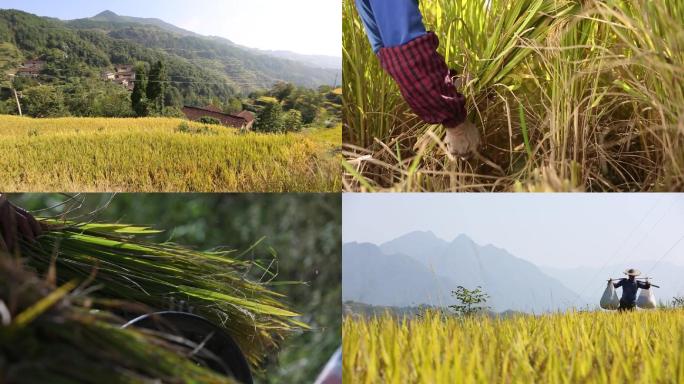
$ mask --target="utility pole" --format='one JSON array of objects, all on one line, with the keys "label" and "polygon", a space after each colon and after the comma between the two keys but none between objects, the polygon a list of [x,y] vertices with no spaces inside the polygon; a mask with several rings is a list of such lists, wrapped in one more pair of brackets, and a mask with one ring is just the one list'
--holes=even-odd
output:
[{"label": "utility pole", "polygon": [[12,89],[15,99],[17,106],[17,107],[19,114],[20,117],[23,116],[21,107],[18,95],[16,90],[14,87],[14,76],[16,75],[10,75],[10,86]]}]

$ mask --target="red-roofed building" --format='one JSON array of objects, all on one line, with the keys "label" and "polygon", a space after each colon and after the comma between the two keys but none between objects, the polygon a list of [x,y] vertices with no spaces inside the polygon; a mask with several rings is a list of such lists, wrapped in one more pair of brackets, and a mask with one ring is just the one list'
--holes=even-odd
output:
[{"label": "red-roofed building", "polygon": [[207,108],[203,108],[184,106],[181,110],[190,121],[197,121],[204,117],[211,117],[220,121],[222,125],[239,129],[251,130],[253,125],[254,120],[249,121],[247,118],[237,115],[226,114],[222,112],[218,112],[216,107],[212,107],[211,109]]},{"label": "red-roofed building", "polygon": [[249,123],[253,123],[255,120],[255,116],[252,112],[245,110],[244,110],[239,113],[236,115],[243,118]]}]

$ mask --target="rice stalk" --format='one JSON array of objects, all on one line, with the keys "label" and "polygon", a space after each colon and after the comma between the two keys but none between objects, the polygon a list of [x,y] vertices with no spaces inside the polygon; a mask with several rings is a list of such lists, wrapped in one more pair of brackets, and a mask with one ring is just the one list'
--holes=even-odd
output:
[{"label": "rice stalk", "polygon": [[29,270],[17,260],[3,253],[0,257],[0,302],[8,308],[9,324],[0,325],[0,382],[21,384],[38,383],[155,383],[159,382],[180,383],[230,384],[234,381],[197,365],[188,358],[190,351],[171,344],[159,335],[144,330],[120,329],[123,320],[106,311],[92,311],[90,305],[94,300],[84,294],[73,291],[73,285],[68,284],[56,289]]},{"label": "rice stalk", "polygon": [[257,365],[265,352],[277,347],[286,335],[297,329],[307,329],[306,325],[297,320],[298,315],[283,304],[285,298],[268,288],[266,284],[248,278],[249,268],[258,267],[258,262],[249,261],[232,251],[201,252],[170,243],[157,244],[144,241],[141,236],[159,232],[148,228],[123,224],[87,223],[80,224],[46,221],[53,227],[33,243],[22,242],[21,253],[27,264],[40,274],[49,275],[50,268],[56,268],[58,281],[62,283],[74,280],[82,282],[91,281],[100,288],[95,292],[96,297],[140,303],[157,310],[167,310],[170,306],[181,304],[186,308],[224,328],[235,340],[253,365]]}]

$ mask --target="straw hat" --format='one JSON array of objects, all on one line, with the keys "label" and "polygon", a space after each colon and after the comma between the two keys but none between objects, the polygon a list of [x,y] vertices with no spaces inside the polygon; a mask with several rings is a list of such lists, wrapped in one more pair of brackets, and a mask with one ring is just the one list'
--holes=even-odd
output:
[{"label": "straw hat", "polygon": [[635,277],[640,275],[642,273],[638,270],[633,268],[627,269],[629,270],[624,271],[624,274],[630,276],[635,276]]}]

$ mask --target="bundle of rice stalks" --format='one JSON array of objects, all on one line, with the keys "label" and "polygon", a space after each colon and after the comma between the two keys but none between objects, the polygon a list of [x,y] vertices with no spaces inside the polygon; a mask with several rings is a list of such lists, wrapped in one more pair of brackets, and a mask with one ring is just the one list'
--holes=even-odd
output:
[{"label": "bundle of rice stalks", "polygon": [[56,288],[25,268],[20,262],[4,254],[0,254],[0,382],[13,384],[46,383],[160,383],[202,383],[231,384],[235,382],[194,363],[187,357],[191,352],[168,342],[161,336],[142,330],[120,329],[122,320],[106,312],[90,310],[89,303],[93,300],[82,293],[76,293],[77,284],[74,280]]},{"label": "bundle of rice stalks", "polygon": [[474,97],[488,88],[499,85],[514,86],[516,79],[509,77],[515,70],[533,52],[525,42],[540,42],[547,37],[556,24],[565,20],[579,9],[578,2],[570,0],[520,0],[515,2],[495,0],[484,2],[477,2],[466,0],[424,2],[423,13],[428,23],[428,28],[437,32],[441,42],[440,47],[448,64],[463,74],[467,74],[470,81],[464,89]]},{"label": "bundle of rice stalks", "polygon": [[[261,267],[258,262],[243,259],[233,251],[201,252],[170,243],[156,244],[142,240],[141,236],[160,232],[149,228],[122,224],[64,223],[47,221],[53,230],[48,231],[34,243],[23,242],[21,252],[28,265],[37,271],[62,284],[74,280],[98,286],[94,294],[100,298],[123,300],[143,304],[156,310],[164,310],[181,305],[183,309],[204,317],[226,330],[236,341],[252,365],[257,365],[267,350],[275,348],[288,332],[307,327],[295,318],[299,315],[285,307],[282,295],[271,290],[264,284],[250,279],[247,274],[251,267]],[[271,272],[264,268],[263,275],[267,276]]]}]

